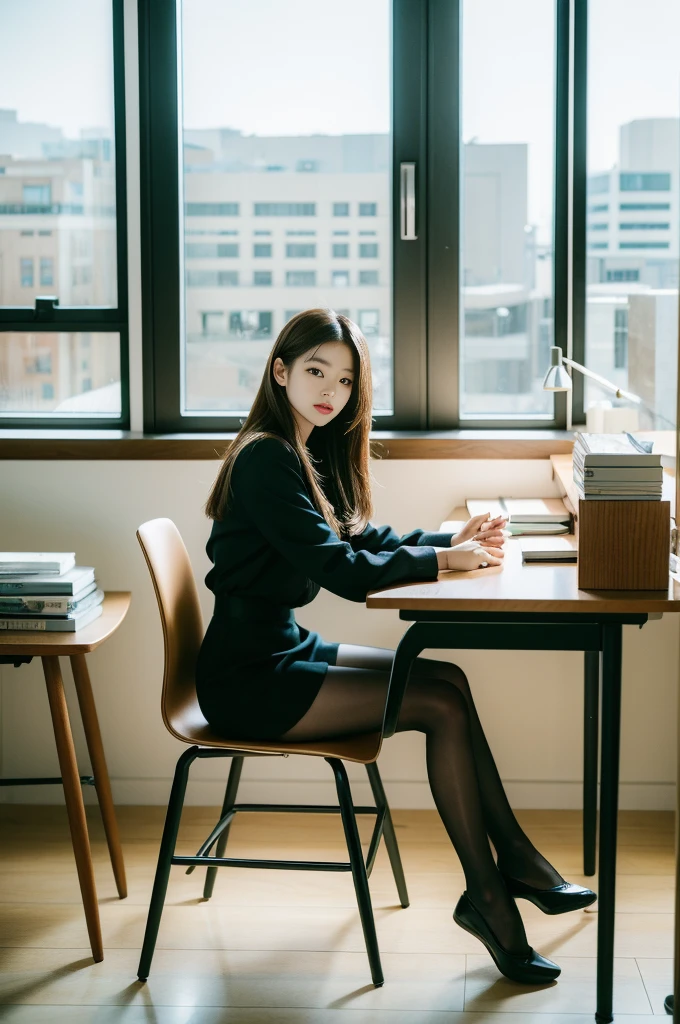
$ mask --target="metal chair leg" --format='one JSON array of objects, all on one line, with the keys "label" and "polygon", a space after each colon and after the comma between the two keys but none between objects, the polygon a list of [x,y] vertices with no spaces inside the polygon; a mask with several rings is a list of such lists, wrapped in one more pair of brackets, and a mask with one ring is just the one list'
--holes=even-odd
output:
[{"label": "metal chair leg", "polygon": [[379,809],[385,808],[385,814],[383,830],[383,834],[401,905],[405,909],[410,903],[399,850],[390,810],[384,790],[377,763],[366,764],[367,773],[376,805]]},{"label": "metal chair leg", "polygon": [[178,760],[173,781],[160,848],[158,861],[138,971],[138,980],[145,981],[148,977],[157,938],[181,816],[190,766],[198,755],[199,747],[194,745],[186,750]]},{"label": "metal chair leg", "polygon": [[598,742],[599,720],[600,651],[586,651],[584,655],[584,758],[583,781],[583,868],[585,876],[594,876],[596,869],[597,804],[598,792]]},{"label": "metal chair leg", "polygon": [[[243,756],[233,756],[220,817],[220,821],[235,804],[244,760]],[[208,867],[206,874],[203,893],[203,899],[209,899],[212,895],[218,868],[214,867]],[[223,857],[226,848],[230,827],[230,823],[223,831],[218,840],[215,853],[215,857]]]},{"label": "metal chair leg", "polygon": [[339,758],[325,757],[334,773],[342,821],[351,865],[354,884],[373,983],[377,987],[382,986],[384,982],[376,931],[365,865],[363,857],[347,773],[344,765]]}]

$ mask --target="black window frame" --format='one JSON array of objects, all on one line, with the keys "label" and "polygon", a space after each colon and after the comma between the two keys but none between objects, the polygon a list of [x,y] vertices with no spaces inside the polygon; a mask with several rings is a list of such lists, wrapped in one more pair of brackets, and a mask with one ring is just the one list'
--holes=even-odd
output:
[{"label": "black window frame", "polygon": [[[375,430],[525,429],[564,429],[567,425],[566,395],[555,394],[553,417],[460,419],[459,385],[460,287],[460,204],[450,200],[461,187],[460,88],[461,0],[393,0],[392,21],[392,326],[394,415],[374,418]],[[182,337],[180,143],[178,116],[181,0],[138,0],[139,53],[144,399],[144,429],[158,433],[232,432],[239,429],[244,416],[181,416],[180,345]],[[553,342],[567,354],[569,316],[585,326],[585,135],[581,152],[576,134],[571,155],[569,114],[572,58],[576,67],[578,39],[572,52],[570,41],[572,10],[575,23],[587,0],[554,0],[556,26],[554,100],[555,105]],[[417,240],[404,242],[400,238],[400,163],[416,162]],[[573,174],[574,228],[578,225],[579,241],[574,240],[573,265],[569,267],[569,175]],[[582,402],[582,384],[574,374],[574,414]],[[572,355],[579,363],[583,357],[583,335],[577,341],[575,331]],[[572,309],[569,305],[569,272],[573,272]],[[577,182],[578,158],[583,162],[581,179]]]},{"label": "black window frame", "polygon": [[59,415],[21,416],[0,413],[0,429],[109,429],[128,430],[130,426],[128,261],[126,145],[124,21],[124,0],[111,0],[113,65],[114,139],[114,162],[115,168],[117,305],[109,307],[53,306],[49,308],[21,307],[0,307],[0,333],[116,333],[119,337],[121,385],[121,416],[72,417]]}]

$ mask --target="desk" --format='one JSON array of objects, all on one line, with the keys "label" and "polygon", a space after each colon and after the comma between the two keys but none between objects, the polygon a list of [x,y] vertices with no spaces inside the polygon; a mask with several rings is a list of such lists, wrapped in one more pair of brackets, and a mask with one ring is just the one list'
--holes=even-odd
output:
[{"label": "desk", "polygon": [[520,548],[515,539],[508,541],[503,566],[462,573],[440,572],[437,582],[397,586],[368,594],[367,608],[396,609],[402,619],[413,622],[398,645],[391,675],[384,725],[385,739],[394,733],[411,663],[425,649],[567,650],[601,653],[602,669],[600,836],[598,892],[597,994],[596,1021],[612,1022],[616,847],[619,770],[622,639],[622,625],[643,625],[651,613],[680,612],[680,584],[669,577],[668,590],[658,592],[580,591],[577,586],[576,565],[522,565]]},{"label": "desk", "polygon": [[111,790],[85,655],[99,646],[114,633],[125,617],[130,603],[130,593],[110,592],[105,594],[102,615],[95,621],[73,633],[0,631],[0,657],[41,656],[61,773],[58,779],[12,779],[0,780],[1,785],[20,785],[61,782],[63,786],[72,842],[93,958],[98,962],[103,960],[103,949],[93,868],[81,788],[81,784],[91,782],[88,777],[79,776],[59,660],[59,656],[68,656],[71,662],[81,715],[92,767],[93,779],[97,794],[118,893],[122,899],[127,895],[125,872]]}]

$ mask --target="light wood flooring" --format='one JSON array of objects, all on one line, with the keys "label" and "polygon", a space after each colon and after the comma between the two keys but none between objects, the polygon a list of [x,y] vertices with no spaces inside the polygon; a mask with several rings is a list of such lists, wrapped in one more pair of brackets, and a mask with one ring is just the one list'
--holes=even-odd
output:
[{"label": "light wood flooring", "polygon": [[[395,811],[394,817],[412,903],[408,909],[400,908],[383,846],[370,881],[386,982],[382,989],[372,988],[350,874],[221,869],[211,901],[201,900],[203,870],[189,876],[174,866],[149,982],[140,985],[136,973],[164,814],[159,807],[118,807],[129,887],[128,899],[118,900],[96,807],[88,810],[105,948],[105,961],[94,965],[90,954],[64,808],[0,805],[0,1020],[14,1024],[416,1024],[577,1024],[594,1020],[597,913],[580,912],[549,918],[524,901],[519,901],[531,944],[563,966],[559,982],[537,990],[504,980],[481,945],[452,922],[452,910],[464,886],[459,864],[434,811]],[[616,1021],[637,1024],[663,1012],[663,998],[671,990],[672,958],[674,842],[672,814],[659,812],[622,812],[619,844],[615,1000]],[[346,859],[338,816],[242,814],[233,826],[227,852],[234,856]],[[572,881],[596,885],[582,876],[580,812],[570,811],[522,811],[517,815],[539,849]],[[217,809],[188,807],[183,816],[178,853],[194,853],[216,820]],[[362,837],[367,844],[370,824],[363,818]]]}]

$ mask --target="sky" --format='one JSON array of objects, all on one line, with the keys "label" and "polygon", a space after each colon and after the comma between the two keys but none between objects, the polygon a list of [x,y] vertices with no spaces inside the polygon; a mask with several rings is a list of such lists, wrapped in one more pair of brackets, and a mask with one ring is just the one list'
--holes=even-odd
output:
[{"label": "sky", "polygon": [[[390,131],[390,0],[183,0],[183,119],[188,128],[233,127],[247,134],[382,133]],[[550,221],[553,170],[554,0],[462,0],[464,49],[462,130],[464,141],[529,143],[530,220],[544,224]],[[20,120],[48,122],[75,139],[81,128],[111,125],[110,0],[0,0],[0,107],[18,109]],[[590,0],[589,133],[589,171],[607,170],[617,161],[619,126],[638,117],[678,117],[680,109],[680,0]]]}]

